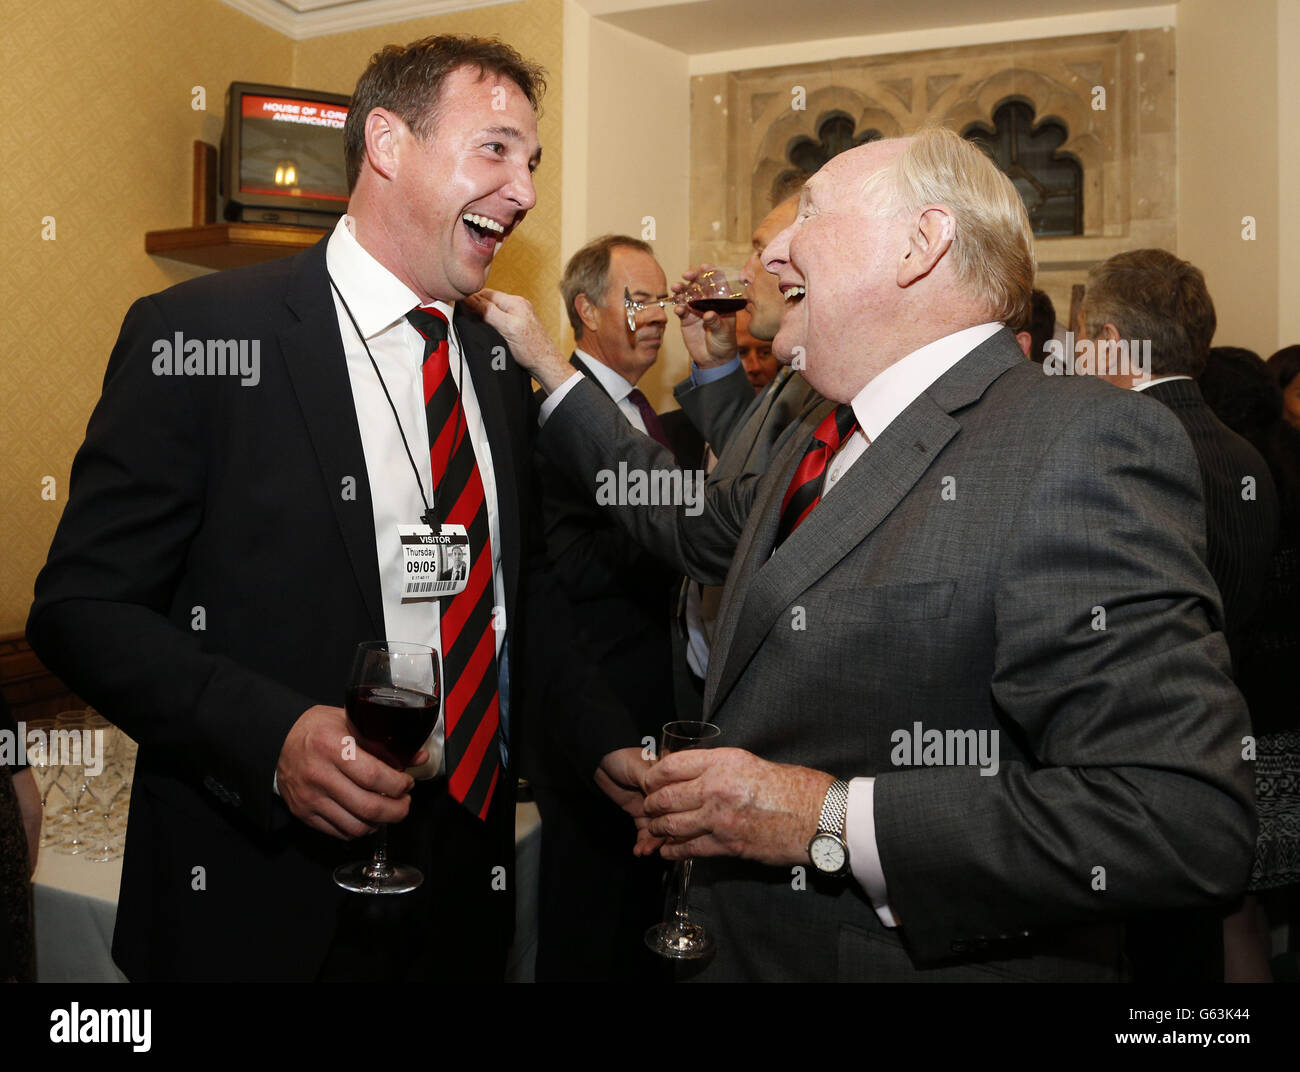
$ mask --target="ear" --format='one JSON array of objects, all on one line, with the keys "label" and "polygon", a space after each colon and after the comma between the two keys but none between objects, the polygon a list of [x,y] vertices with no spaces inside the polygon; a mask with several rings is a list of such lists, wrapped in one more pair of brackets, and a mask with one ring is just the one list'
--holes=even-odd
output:
[{"label": "ear", "polygon": [[585,331],[595,333],[599,326],[599,313],[596,306],[591,302],[585,293],[581,292],[575,296],[574,304],[575,310],[584,326]]},{"label": "ear", "polygon": [[1098,337],[1098,341],[1105,340],[1112,342],[1118,341],[1122,338],[1121,334],[1115,325],[1111,323],[1104,324]]},{"label": "ear", "polygon": [[948,208],[942,205],[929,205],[922,208],[908,236],[908,249],[899,262],[898,275],[898,286],[906,287],[929,274],[941,260],[950,247],[955,235],[955,223]]},{"label": "ear", "polygon": [[372,169],[385,179],[391,179],[396,175],[399,152],[399,143],[406,130],[405,125],[399,117],[383,108],[375,108],[367,115],[364,126],[366,157]]},{"label": "ear", "polygon": [[1019,331],[1014,334],[1025,356],[1031,358],[1030,348],[1032,344],[1032,335],[1027,331]]}]

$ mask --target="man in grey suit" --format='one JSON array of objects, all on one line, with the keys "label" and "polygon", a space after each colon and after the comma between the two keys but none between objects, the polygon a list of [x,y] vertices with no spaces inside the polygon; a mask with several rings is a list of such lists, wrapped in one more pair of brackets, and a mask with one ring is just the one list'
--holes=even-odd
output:
[{"label": "man in grey suit", "polygon": [[[1243,888],[1252,852],[1251,773],[1240,757],[1247,713],[1230,679],[1217,590],[1205,566],[1204,518],[1195,458],[1186,435],[1170,412],[1090,378],[1044,376],[1003,326],[1028,300],[1034,268],[1030,227],[1015,189],[984,155],[951,132],[929,129],[910,139],[873,143],[833,158],[804,188],[799,217],[764,253],[789,302],[774,349],[788,355],[804,347],[809,383],[839,406],[783,448],[758,484],[729,575],[705,696],[705,715],[722,727],[724,747],[665,756],[646,776],[648,811],[666,859],[696,858],[691,907],[718,942],[704,977],[722,980],[1101,980],[1121,978],[1122,919],[1139,911],[1220,902]],[[487,317],[558,401],[540,437],[598,413],[519,299],[487,293]],[[717,504],[695,521],[705,527],[727,509]],[[708,527],[689,540],[707,557]]]},{"label": "man in grey suit", "polygon": [[[710,473],[711,483],[726,481],[745,471],[762,473],[770,460],[772,447],[785,428],[802,417],[820,398],[787,357],[774,380],[755,394],[738,357],[735,319],[711,313],[702,318],[687,307],[678,305],[675,310],[681,321],[683,338],[692,359],[692,375],[674,387],[674,398],[711,446],[719,461]],[[749,332],[759,340],[772,340],[779,326],[784,301],[774,278],[762,265],[762,252],[770,240],[794,222],[798,203],[797,194],[782,201],[762,220],[752,235],[751,254],[742,269],[741,279],[749,293],[746,308],[750,315]],[[674,291],[682,290],[685,284],[674,284]],[[689,283],[695,273],[683,276]]]},{"label": "man in grey suit", "polygon": [[[1168,407],[1183,425],[1197,458],[1205,504],[1207,565],[1219,589],[1224,611],[1223,631],[1236,667],[1243,636],[1262,600],[1278,531],[1278,499],[1266,461],[1250,443],[1220,421],[1204,400],[1197,381],[1205,368],[1218,319],[1201,270],[1163,249],[1140,249],[1115,255],[1091,271],[1077,329],[1079,338],[1093,345],[1094,373],[1116,386],[1137,392]],[[1153,915],[1130,923],[1127,946],[1136,982],[1223,982],[1225,945],[1233,932],[1232,915],[1226,930],[1222,911],[1211,908]]]}]

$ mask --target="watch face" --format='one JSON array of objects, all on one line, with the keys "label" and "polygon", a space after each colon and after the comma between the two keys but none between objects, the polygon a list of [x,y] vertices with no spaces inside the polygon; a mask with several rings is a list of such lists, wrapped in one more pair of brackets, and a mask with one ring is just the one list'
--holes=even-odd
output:
[{"label": "watch face", "polygon": [[844,868],[846,860],[846,853],[845,848],[838,838],[830,834],[820,834],[813,839],[809,848],[811,860],[816,868],[820,871],[828,873],[837,873]]}]

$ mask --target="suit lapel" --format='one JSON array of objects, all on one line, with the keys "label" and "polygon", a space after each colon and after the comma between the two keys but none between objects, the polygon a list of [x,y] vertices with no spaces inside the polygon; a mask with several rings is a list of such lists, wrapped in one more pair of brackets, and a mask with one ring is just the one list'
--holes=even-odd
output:
[{"label": "suit lapel", "polygon": [[997,377],[1023,358],[1012,336],[1003,330],[962,359],[896,417],[784,543],[773,551],[782,497],[817,424],[829,407],[817,406],[801,425],[805,433],[794,439],[781,457],[778,479],[769,481],[754,506],[737,554],[745,556],[738,573],[728,579],[729,597],[721,607],[718,634],[710,659],[704,710],[711,713],[720,707],[772,627],[801,594],[827,574],[847,554],[871,534],[909,492],[961,427],[951,413],[975,401]]},{"label": "suit lapel", "polygon": [[[374,636],[385,635],[370,489],[347,365],[325,266],[326,239],[301,256],[285,300],[297,320],[278,334],[283,356],[316,455],[353,572],[370,616]],[[357,490],[355,500],[343,499],[343,479],[353,477]]]}]

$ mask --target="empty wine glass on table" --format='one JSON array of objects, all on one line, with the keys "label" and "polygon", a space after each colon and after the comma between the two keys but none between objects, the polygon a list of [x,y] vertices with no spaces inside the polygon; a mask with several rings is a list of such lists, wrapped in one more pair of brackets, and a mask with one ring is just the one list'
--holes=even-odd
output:
[{"label": "empty wine glass on table", "polygon": [[[672,913],[665,921],[650,928],[645,935],[646,945],[654,952],[667,958],[685,960],[703,958],[713,952],[714,942],[703,926],[689,919],[688,892],[693,860],[687,859],[678,862],[675,867],[676,897]],[[674,752],[709,747],[715,744],[722,731],[716,724],[700,721],[676,721],[665,724],[662,730],[659,760]]]},{"label": "empty wine glass on table", "polygon": [[40,842],[41,847],[51,847],[63,836],[59,828],[62,824],[58,812],[57,797],[52,797],[62,772],[59,764],[53,762],[49,748],[49,733],[56,726],[53,716],[26,720],[25,728],[28,740],[33,746],[27,750],[28,764],[37,785],[42,812],[42,834]]},{"label": "empty wine glass on table", "polygon": [[[441,699],[439,657],[433,648],[424,645],[393,641],[372,641],[358,645],[345,698],[346,712],[358,732],[361,747],[394,768],[408,768],[436,725]],[[378,824],[372,860],[345,864],[334,871],[334,881],[351,892],[370,894],[410,893],[423,882],[423,874],[415,867],[390,861],[387,852],[387,824]]]},{"label": "empty wine glass on table", "polygon": [[747,299],[744,285],[741,281],[741,268],[732,266],[722,267],[705,266],[693,281],[684,285],[679,292],[652,299],[634,300],[625,286],[624,302],[629,330],[636,331],[636,315],[646,309],[657,306],[666,310],[669,306],[686,305],[701,315],[710,311],[724,315],[736,313],[745,306]]}]

